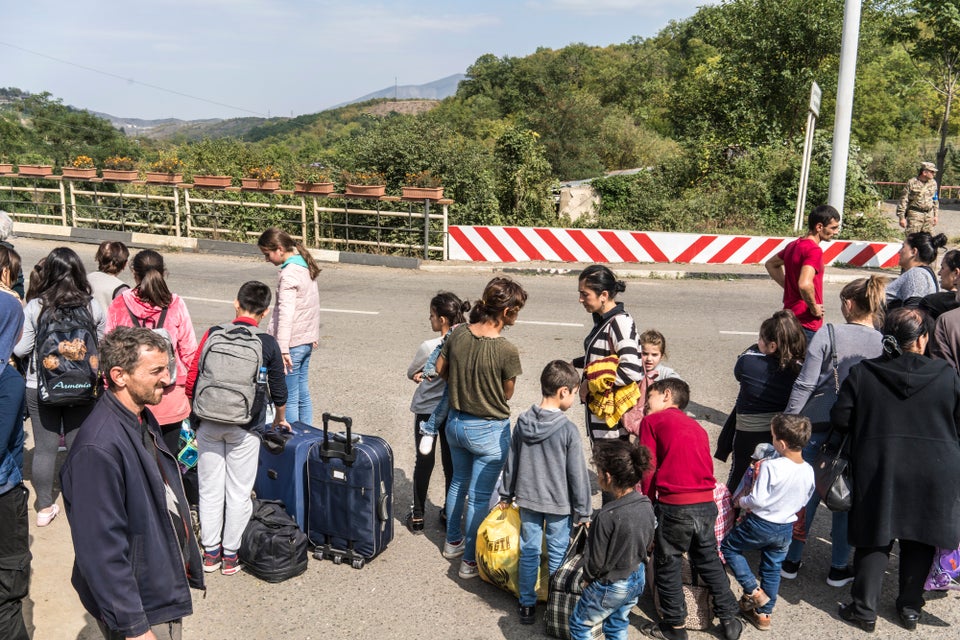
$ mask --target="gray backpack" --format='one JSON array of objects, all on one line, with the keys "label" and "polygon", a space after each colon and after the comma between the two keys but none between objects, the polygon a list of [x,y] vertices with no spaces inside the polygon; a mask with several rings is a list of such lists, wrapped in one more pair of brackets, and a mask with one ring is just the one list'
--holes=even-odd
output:
[{"label": "gray backpack", "polygon": [[199,358],[198,372],[193,394],[193,413],[199,418],[225,424],[243,426],[249,424],[263,407],[264,385],[258,383],[258,376],[264,364],[262,343],[259,336],[261,330],[255,326],[241,325],[215,326],[210,329]]}]

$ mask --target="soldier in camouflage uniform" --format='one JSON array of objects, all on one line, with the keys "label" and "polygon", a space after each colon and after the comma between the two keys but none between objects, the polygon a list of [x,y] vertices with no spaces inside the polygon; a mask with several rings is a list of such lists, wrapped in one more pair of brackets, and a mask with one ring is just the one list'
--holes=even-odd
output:
[{"label": "soldier in camouflage uniform", "polygon": [[900,226],[905,228],[907,236],[911,233],[923,231],[931,234],[938,221],[938,186],[935,178],[937,171],[935,164],[928,162],[922,162],[918,176],[909,180],[904,190],[896,211]]}]

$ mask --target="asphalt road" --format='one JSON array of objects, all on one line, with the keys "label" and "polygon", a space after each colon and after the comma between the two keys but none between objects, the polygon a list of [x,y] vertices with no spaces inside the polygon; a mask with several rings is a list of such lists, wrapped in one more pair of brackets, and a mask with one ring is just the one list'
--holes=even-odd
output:
[{"label": "asphalt road", "polygon": [[[430,336],[427,302],[437,290],[451,290],[471,300],[478,296],[492,272],[472,269],[402,270],[326,264],[319,278],[322,305],[321,344],[311,363],[311,386],[316,410],[352,415],[357,432],[384,436],[394,446],[396,474],[394,508],[396,538],[387,551],[361,570],[312,560],[305,575],[274,586],[243,573],[230,577],[209,573],[207,594],[194,593],[194,614],[184,621],[185,637],[209,640],[241,638],[338,638],[511,639],[547,637],[540,626],[519,626],[514,598],[477,579],[464,582],[456,576],[457,564],[440,557],[443,535],[436,514],[443,500],[439,468],[432,481],[425,536],[411,536],[401,524],[410,503],[414,451],[409,403],[414,387],[404,373],[419,343]],[[779,289],[766,279],[712,280],[631,279],[621,298],[642,328],[658,328],[668,337],[668,363],[692,385],[692,411],[714,440],[738,390],[731,372],[738,352],[755,341],[760,322],[779,306]],[[514,416],[539,399],[538,374],[547,360],[579,356],[591,320],[577,302],[577,281],[569,275],[516,276],[531,294],[518,323],[505,334],[519,347],[524,371],[511,404]],[[35,639],[99,639],[94,621],[84,612],[69,582],[73,553],[65,516],[43,529],[31,526],[34,575],[26,611]],[[824,584],[830,551],[827,518],[822,514],[816,521],[800,578],[783,582],[770,636],[781,638],[847,638],[860,634],[836,618],[837,602],[847,600],[847,589],[834,589]],[[256,278],[273,286],[277,274],[274,266],[247,258],[171,253],[166,255],[170,288],[186,299],[198,335],[211,325],[232,318],[231,302],[240,283]],[[956,638],[960,617],[956,593],[932,596],[914,638]],[[895,620],[895,572],[886,582],[878,627],[881,638],[906,636]],[[58,243],[20,238],[15,241],[27,269]],[[827,320],[841,321],[836,303],[841,284],[827,285]],[[637,624],[653,615],[652,601],[644,596],[633,618]],[[73,245],[92,268],[93,245]],[[715,475],[725,479],[728,465],[717,462]],[[582,413],[575,407],[569,416],[582,427]],[[711,632],[691,632],[690,638],[716,637]],[[749,627],[743,637],[761,635]],[[630,638],[641,637],[637,628],[631,628]]]}]

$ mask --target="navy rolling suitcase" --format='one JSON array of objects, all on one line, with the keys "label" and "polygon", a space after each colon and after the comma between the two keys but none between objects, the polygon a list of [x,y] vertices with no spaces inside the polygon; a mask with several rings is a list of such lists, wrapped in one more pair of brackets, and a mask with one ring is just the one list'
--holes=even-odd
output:
[{"label": "navy rolling suitcase", "polygon": [[307,532],[307,515],[306,464],[309,449],[323,440],[323,431],[301,422],[296,422],[291,425],[292,430],[289,434],[281,430],[271,430],[268,424],[253,429],[261,438],[262,442],[259,457],[258,469],[254,487],[257,497],[263,500],[280,500],[285,506],[286,510],[296,521],[301,530]]},{"label": "navy rolling suitcase", "polygon": [[[329,558],[336,564],[346,561],[357,569],[384,550],[393,537],[392,499],[393,485],[393,453],[387,441],[375,436],[352,434],[352,420],[323,413],[323,437],[320,444],[310,449],[307,462],[309,497],[308,538],[315,547],[314,557],[318,559]],[[329,433],[330,421],[344,423],[346,434]]]}]

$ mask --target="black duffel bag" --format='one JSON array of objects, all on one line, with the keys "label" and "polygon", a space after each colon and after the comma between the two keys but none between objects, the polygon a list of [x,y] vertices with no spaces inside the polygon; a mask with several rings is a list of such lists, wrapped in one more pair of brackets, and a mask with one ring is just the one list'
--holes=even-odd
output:
[{"label": "black duffel bag", "polygon": [[280,582],[299,575],[306,571],[308,560],[308,540],[306,535],[300,530],[295,521],[286,511],[282,501],[254,499],[251,518],[242,535],[239,558],[245,569],[254,576],[271,583]]}]

